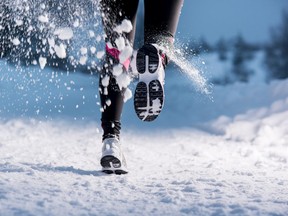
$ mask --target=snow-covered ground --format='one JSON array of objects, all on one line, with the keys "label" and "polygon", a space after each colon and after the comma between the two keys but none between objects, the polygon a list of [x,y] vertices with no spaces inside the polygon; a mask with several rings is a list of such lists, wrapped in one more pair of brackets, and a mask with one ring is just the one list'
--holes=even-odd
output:
[{"label": "snow-covered ground", "polygon": [[[0,215],[284,215],[288,215],[288,80],[274,81],[268,84],[261,78],[262,69],[260,60],[256,58],[253,64],[256,74],[250,83],[237,83],[225,86],[214,86],[210,96],[198,93],[190,82],[174,68],[167,70],[165,108],[155,123],[148,124],[140,122],[134,113],[131,99],[127,102],[123,116],[122,142],[128,163],[129,174],[119,176],[102,174],[99,163],[101,147],[100,110],[98,95],[97,77],[77,74],[60,75],[46,68],[39,72],[37,67],[19,71],[1,61],[0,90]],[[217,73],[226,69],[213,57],[206,56],[204,72],[212,71]]]}]

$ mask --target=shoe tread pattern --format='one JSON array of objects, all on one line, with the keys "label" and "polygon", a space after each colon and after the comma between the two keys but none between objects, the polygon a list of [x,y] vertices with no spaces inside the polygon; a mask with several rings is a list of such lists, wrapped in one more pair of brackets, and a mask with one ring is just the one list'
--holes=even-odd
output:
[{"label": "shoe tread pattern", "polygon": [[146,56],[149,56],[149,65],[148,69],[150,73],[155,73],[157,69],[159,62],[158,50],[152,45],[151,44],[147,44],[138,50],[136,64],[137,69],[140,74],[144,74],[146,71]]},{"label": "shoe tread pattern", "polygon": [[[164,90],[159,80],[151,80],[147,83],[141,81],[137,84],[134,95],[134,108],[137,115],[140,120],[149,122],[155,120],[161,112],[164,102]],[[144,46],[138,51],[136,64],[138,72],[141,74],[147,73],[146,66],[147,55],[149,56],[148,73],[155,73],[158,67],[159,63],[159,57],[158,50],[152,45],[149,44]],[[153,104],[157,100],[158,107],[155,112],[155,107]]]},{"label": "shoe tread pattern", "polygon": [[[128,172],[120,167],[122,167],[122,165],[119,159],[113,156],[106,156],[102,158],[100,162],[102,167],[102,171],[107,174],[113,174],[115,173],[116,175],[127,174]],[[112,168],[111,166],[112,163]]]}]

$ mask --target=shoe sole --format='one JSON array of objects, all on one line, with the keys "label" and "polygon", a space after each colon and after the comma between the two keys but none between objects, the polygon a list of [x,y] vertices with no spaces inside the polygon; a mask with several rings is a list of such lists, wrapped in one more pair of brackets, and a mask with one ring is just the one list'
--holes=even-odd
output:
[{"label": "shoe sole", "polygon": [[103,172],[107,174],[115,174],[117,175],[126,174],[129,172],[125,169],[123,169],[121,163],[119,159],[113,156],[105,156],[101,159],[100,163],[102,167],[102,172]]},{"label": "shoe sole", "polygon": [[158,50],[152,45],[146,45],[138,50],[136,58],[136,66],[139,73],[139,81],[136,87],[134,95],[134,108],[137,115],[140,120],[149,122],[155,120],[158,116],[162,110],[164,102],[164,90],[163,86],[159,80],[158,81],[159,74],[157,74],[157,69],[159,68],[159,64],[162,64],[159,60]]}]

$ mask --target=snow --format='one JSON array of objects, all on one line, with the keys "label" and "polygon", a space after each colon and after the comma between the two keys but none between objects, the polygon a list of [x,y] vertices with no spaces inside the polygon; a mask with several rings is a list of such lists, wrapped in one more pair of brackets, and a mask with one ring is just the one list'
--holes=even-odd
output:
[{"label": "snow", "polygon": [[72,38],[73,38],[73,30],[71,28],[67,27],[63,27],[63,28],[56,29],[54,33],[54,35],[57,35],[59,39],[64,40],[68,40]]},{"label": "snow", "polygon": [[57,56],[62,59],[65,58],[66,58],[66,49],[64,44],[62,43],[58,44],[60,45],[55,45],[54,48],[55,51]]},{"label": "snow", "polygon": [[168,49],[164,46],[158,46],[160,49],[165,51],[172,62],[173,61],[180,69],[181,67],[181,72],[194,84],[197,90],[208,95],[210,92],[209,86],[207,82],[207,79],[202,75],[200,70],[192,63],[194,62],[190,62],[184,57],[184,53],[181,50],[177,49],[177,44],[176,47],[175,51],[172,51]]},{"label": "snow", "polygon": [[45,69],[43,68],[45,67],[47,63],[47,59],[44,57],[40,56],[39,59],[39,64],[41,69]]},{"label": "snow", "polygon": [[109,84],[109,80],[110,80],[109,76],[107,76],[103,77],[103,79],[101,81],[102,86],[107,87]]},{"label": "snow", "polygon": [[116,80],[118,85],[120,89],[125,88],[127,88],[131,82],[132,81],[130,76],[126,73],[123,72],[123,73],[116,77]]},{"label": "snow", "polygon": [[123,99],[125,103],[133,97],[133,95],[132,91],[128,88],[127,88],[124,93],[124,99]]},{"label": "snow", "polygon": [[125,41],[124,37],[120,37],[116,39],[115,38],[115,43],[119,51],[122,51],[125,47]]},{"label": "snow", "polygon": [[88,51],[89,50],[85,47],[81,47],[80,51],[82,55],[86,55]]},{"label": "snow", "polygon": [[250,143],[231,140],[226,140],[222,137],[191,129],[166,131],[158,134],[150,133],[134,133],[128,132],[123,138],[124,148],[129,164],[130,173],[125,176],[107,176],[100,172],[100,168],[98,163],[101,146],[97,140],[102,139],[95,129],[98,125],[90,125],[72,126],[66,123],[56,122],[38,122],[18,120],[12,120],[1,125],[1,164],[0,168],[1,180],[1,215],[19,214],[24,215],[94,215],[142,215],[216,215],[285,215],[287,211],[287,161],[286,145],[251,145]]},{"label": "snow", "polygon": [[22,26],[23,24],[23,20],[15,20],[16,26]]},{"label": "snow", "polygon": [[124,19],[121,23],[120,25],[116,26],[117,27],[113,30],[116,32],[121,33],[119,34],[124,33],[128,33],[132,31],[133,27],[131,21],[130,21],[126,19]]},{"label": "snow", "polygon": [[99,35],[96,36],[96,41],[99,42],[101,41],[101,36]]},{"label": "snow", "polygon": [[55,46],[55,40],[52,36],[52,38],[48,38],[48,43],[50,46],[50,47],[54,48]]},{"label": "snow", "polygon": [[132,47],[128,45],[129,46],[125,46],[121,52],[119,56],[119,60],[121,64],[124,64],[127,59],[131,57],[133,53],[133,49]]},{"label": "snow", "polygon": [[[263,71],[260,54],[251,64],[256,71],[249,83],[235,83],[224,86],[214,86],[211,91],[211,97],[198,91],[188,78],[173,67],[167,69],[165,84],[165,107],[154,123],[144,123],[139,121],[133,109],[133,100],[127,100],[122,117],[122,132],[121,141],[128,164],[129,174],[120,176],[103,174],[99,163],[101,152],[100,106],[98,94],[98,78],[90,75],[68,74],[45,67],[40,71],[37,66],[26,68],[16,68],[0,60],[0,90],[0,215],[196,215],[287,215],[288,209],[288,150],[288,80],[265,82],[259,74]],[[203,56],[206,70],[199,68],[199,71],[213,71],[218,77],[227,65],[218,61],[215,57]],[[122,84],[128,85],[131,80],[123,73],[118,76]],[[133,92],[129,90],[124,93],[126,99],[131,98]],[[103,86],[108,86],[109,78],[102,79]],[[135,82],[129,85],[135,89]],[[107,107],[111,102],[107,101]]]},{"label": "snow", "polygon": [[104,51],[98,51],[96,54],[96,56],[98,59],[102,59],[104,57],[105,53]]},{"label": "snow", "polygon": [[14,38],[12,41],[12,43],[16,46],[20,45],[21,42],[20,42],[18,38]]},{"label": "snow", "polygon": [[122,74],[123,70],[123,65],[119,64],[118,64],[114,66],[113,67],[112,72],[113,70],[113,75],[117,77],[118,76]]},{"label": "snow", "polygon": [[73,24],[74,27],[76,28],[80,26],[79,18],[78,20],[77,18]]},{"label": "snow", "polygon": [[48,14],[43,14],[45,15],[40,15],[38,18],[39,21],[43,23],[49,23],[49,19]]},{"label": "snow", "polygon": [[96,47],[91,47],[90,50],[92,54],[95,54],[96,50]]},{"label": "snow", "polygon": [[79,62],[81,65],[86,65],[87,59],[88,61],[87,56],[81,56]]}]

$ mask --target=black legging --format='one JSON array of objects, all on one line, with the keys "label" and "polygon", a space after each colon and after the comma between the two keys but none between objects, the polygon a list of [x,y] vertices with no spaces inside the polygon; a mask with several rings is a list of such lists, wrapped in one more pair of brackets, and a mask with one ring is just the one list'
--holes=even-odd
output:
[{"label": "black legging", "polygon": [[[144,0],[144,9],[145,13],[144,20],[144,39],[145,43],[155,43],[160,41],[158,40],[164,39],[164,41],[166,37],[174,38],[181,10],[184,0]],[[125,36],[133,45],[135,35],[136,17],[139,0],[100,0],[100,9],[103,15],[102,17],[103,19],[104,29],[107,35],[107,39],[111,41],[115,32],[113,32],[114,27],[120,24],[124,18],[130,20],[134,28],[130,33]]]},{"label": "black legging", "polygon": [[[181,10],[184,0],[144,0],[144,43],[173,43],[174,38]],[[100,9],[102,13],[102,17],[104,30],[107,36],[106,40],[113,44],[118,35],[112,30],[125,19],[130,20],[133,26],[133,30],[131,32],[124,35],[133,46],[134,41],[136,21],[136,17],[139,0],[100,0]],[[103,94],[104,88],[101,84],[102,78],[108,74],[109,70],[111,71],[111,65],[107,67],[104,67],[100,80],[100,92],[101,104],[103,108],[102,117],[102,127],[104,131],[104,138],[110,135],[119,136],[121,126],[120,121],[123,105],[123,92],[125,89],[120,90],[115,80],[111,74],[110,82],[108,88],[108,95]],[[106,63],[109,65],[112,59],[108,56],[106,58]],[[106,104],[107,100],[109,100],[109,106]]]}]

